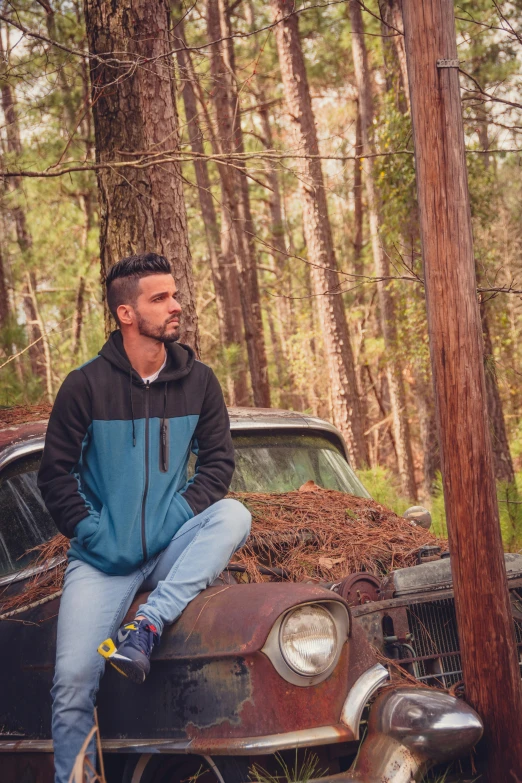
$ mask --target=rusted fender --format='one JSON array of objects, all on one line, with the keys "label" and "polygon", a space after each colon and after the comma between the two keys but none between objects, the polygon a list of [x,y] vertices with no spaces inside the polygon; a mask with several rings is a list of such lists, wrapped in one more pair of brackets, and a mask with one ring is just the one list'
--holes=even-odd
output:
[{"label": "rusted fender", "polygon": [[[340,723],[341,712],[348,692],[359,676],[376,662],[374,653],[358,626],[344,645],[338,664],[330,676],[321,683],[308,687],[300,687],[282,678],[262,650],[269,632],[280,614],[304,603],[324,600],[343,603],[343,599],[316,585],[264,583],[210,588],[203,592],[188,606],[179,620],[163,634],[161,643],[153,655],[151,671],[144,688],[136,688],[111,671],[106,672],[100,689],[99,713],[103,736],[108,739],[119,737],[149,740],[167,738],[189,744],[190,749],[212,749],[212,753],[240,753],[252,746],[252,738],[287,734],[323,726],[336,736],[328,741],[350,741],[354,734]],[[132,613],[145,596],[137,597]]]},{"label": "rusted fender", "polygon": [[[190,658],[201,658],[251,654],[261,650],[274,623],[281,614],[299,604],[324,600],[346,604],[338,595],[319,586],[287,582],[229,585],[209,588],[200,593],[187,607],[177,622],[165,630],[159,647],[153,655],[153,659],[167,660]],[[131,620],[138,606],[145,601],[148,593],[143,593],[137,596],[127,616]]]}]

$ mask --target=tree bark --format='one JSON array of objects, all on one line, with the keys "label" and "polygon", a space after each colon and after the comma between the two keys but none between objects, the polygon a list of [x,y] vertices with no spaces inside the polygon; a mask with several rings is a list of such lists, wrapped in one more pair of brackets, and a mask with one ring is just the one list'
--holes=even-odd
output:
[{"label": "tree bark", "polygon": [[483,300],[480,305],[480,310],[484,350],[485,381],[486,385],[487,404],[496,480],[515,485],[515,474],[508,440],[499,388],[492,342],[488,319],[487,303]]},{"label": "tree bark", "polygon": [[[278,175],[275,166],[268,164],[266,174],[269,190],[270,228],[272,262],[277,282],[277,289],[275,303],[279,325],[279,329],[276,334],[281,346],[282,359],[288,355],[288,342],[293,332],[291,301],[290,296],[288,260],[286,247],[281,194]],[[262,142],[267,150],[272,150],[274,145],[266,96],[261,88],[257,93],[256,97],[258,101],[258,114],[260,119]],[[292,374],[287,371],[286,376],[291,388],[292,384]],[[280,386],[280,394],[284,388]]]},{"label": "tree bark", "polygon": [[[419,423],[420,437],[423,456],[423,495],[428,499],[432,494],[437,471],[440,471],[440,456],[435,415],[435,407],[432,384],[421,362],[416,362],[412,368],[414,379],[414,393]],[[396,103],[402,114],[411,113],[409,94],[409,86],[403,35],[393,35],[397,31],[403,33],[402,0],[380,0],[379,4],[383,25],[383,34],[391,37],[388,44],[389,58],[393,73],[401,77],[394,80],[393,88],[397,94]],[[414,267],[414,249],[420,240],[419,213],[415,202],[401,230],[402,252],[410,268]],[[411,296],[416,296],[416,292],[412,292]]]},{"label": "tree bark", "polygon": [[[386,367],[399,475],[402,491],[414,501],[417,497],[417,490],[415,478],[402,366],[399,358],[396,354],[398,346],[397,339],[395,303],[387,280],[390,274],[388,260],[381,243],[381,224],[378,197],[374,181],[373,158],[365,157],[364,164],[365,183],[368,200],[368,210],[375,275],[379,280],[377,284],[381,326],[387,357]],[[361,136],[364,155],[372,155],[374,148],[370,136],[373,120],[372,100],[370,86],[370,77],[368,65],[361,8],[357,0],[350,0],[349,8],[352,27],[352,49],[361,120]]]},{"label": "tree bark", "polygon": [[237,346],[240,358],[229,370],[227,383],[228,397],[231,405],[243,406],[248,404],[248,387],[245,369],[242,362],[241,349],[244,342],[242,327],[241,298],[237,269],[233,263],[227,263],[226,255],[222,252],[220,232],[212,193],[207,161],[204,157],[205,152],[194,85],[196,78],[188,49],[183,48],[186,46],[183,19],[176,24],[175,32],[177,43],[177,56],[182,86],[181,91],[184,103],[187,128],[192,150],[197,156],[194,160],[194,164],[200,207],[205,230],[213,281],[221,343],[227,350]]},{"label": "tree bark", "polygon": [[[487,403],[496,479],[511,485],[516,495],[515,475],[506,428],[501,397],[499,388],[489,322],[490,310],[487,301],[483,298],[480,303],[480,310],[484,347],[484,357]],[[478,133],[481,146],[485,153],[489,148],[488,117],[483,103],[479,103],[475,110],[478,122]],[[481,157],[486,170],[490,165],[490,157],[487,153]],[[476,264],[476,272],[477,282],[480,283],[481,275],[479,269]]]},{"label": "tree bark", "polygon": [[[411,112],[408,84],[408,79],[405,48],[404,43],[402,13],[402,0],[379,0],[379,7],[383,24],[383,35],[392,37],[388,39],[395,54],[395,59],[399,67],[398,74],[400,81],[400,90],[398,90],[398,102],[400,111],[404,113],[406,111]],[[385,43],[385,48],[390,45]],[[386,42],[387,39],[382,39]]]},{"label": "tree bark", "polygon": [[[362,251],[363,247],[363,203],[362,194],[363,190],[362,185],[362,161],[356,157],[354,161],[353,182],[354,214],[354,220],[353,265],[355,275],[363,275]],[[355,155],[360,157],[363,153],[361,121],[361,117],[359,105],[358,101],[357,103]],[[361,295],[358,291],[355,297],[360,301]]]},{"label": "tree bark", "polygon": [[224,228],[230,230],[228,252],[232,251],[238,271],[243,319],[254,401],[255,406],[270,407],[270,393],[267,362],[254,245],[254,231],[250,208],[247,178],[242,160],[231,157],[233,153],[243,151],[243,143],[240,116],[239,96],[237,90],[232,39],[226,40],[231,34],[228,10],[225,0],[207,0],[207,22],[208,36],[211,44],[211,71],[213,82],[212,94],[216,117],[216,141],[221,152],[229,155],[228,162],[219,166],[222,188]]},{"label": "tree bark", "polygon": [[[180,339],[198,350],[199,345],[191,260],[180,166],[178,162],[164,162],[160,165],[141,168],[133,166],[141,153],[160,154],[164,151],[178,149],[179,139],[174,72],[169,53],[171,49],[169,4],[167,0],[127,0],[114,4],[99,0],[85,0],[85,13],[89,52],[99,57],[91,60],[91,83],[97,162],[128,161],[130,165],[123,168],[99,169],[98,176],[100,211],[100,249],[103,282],[109,268],[124,256],[144,252],[159,252],[171,262],[183,311]],[[105,301],[106,325],[110,322]]]},{"label": "tree bark", "polygon": [[[52,387],[52,383],[50,363],[46,361],[46,348],[43,335],[39,325],[35,304],[36,277],[33,270],[32,257],[32,238],[27,225],[26,215],[23,207],[19,203],[11,208],[11,214],[15,226],[17,242],[24,264],[32,282],[33,292],[28,284],[24,285],[22,302],[26,323],[28,341],[30,346],[28,350],[32,373],[41,379],[48,393]],[[5,77],[5,53],[3,49],[2,37],[0,29],[0,77],[2,100],[2,105],[5,121],[8,152],[19,156],[22,152],[21,134],[16,106],[16,95],[14,89]],[[23,195],[22,182],[20,178],[15,177],[10,180],[10,187],[19,199]]]},{"label": "tree bark", "polygon": [[420,437],[423,454],[423,493],[426,499],[429,499],[433,492],[433,488],[437,473],[440,469],[440,457],[432,386],[425,374],[422,367],[414,367],[414,374],[415,383],[414,393],[419,421]]},{"label": "tree bark", "polygon": [[279,22],[275,28],[275,32],[287,111],[291,118],[296,147],[309,156],[301,163],[301,186],[304,230],[311,270],[311,281],[323,337],[330,385],[334,421],[345,437],[352,462],[357,468],[369,463],[364,435],[365,427],[357,386],[352,349],[344,309],[334,250],[321,164],[318,158],[319,148],[303,53],[299,36],[297,15],[289,12],[288,5],[282,0],[270,0],[274,20]]},{"label": "tree bark", "polygon": [[5,269],[3,248],[0,239],[0,328],[4,327],[8,324],[10,316],[10,311],[8,290]]},{"label": "tree bark", "polygon": [[85,278],[82,276],[79,281],[75,301],[75,310],[73,322],[73,355],[77,356],[79,352],[81,341],[81,337],[83,322],[85,290]]},{"label": "tree bark", "polygon": [[481,324],[476,292],[476,282],[458,67],[437,67],[438,59],[458,61],[452,0],[403,0],[405,39],[410,88],[430,348],[436,400],[443,480],[460,646],[467,700],[476,708],[484,722],[484,738],[479,747],[479,760],[486,763],[485,777],[488,783],[522,779],[522,695],[519,661],[504,562],[486,400]]}]

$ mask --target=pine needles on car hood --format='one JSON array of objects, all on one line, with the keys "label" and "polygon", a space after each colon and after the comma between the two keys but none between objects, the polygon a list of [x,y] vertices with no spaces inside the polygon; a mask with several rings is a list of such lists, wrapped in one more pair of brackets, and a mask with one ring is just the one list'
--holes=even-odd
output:
[{"label": "pine needles on car hood", "polygon": [[[280,569],[286,579],[293,581],[312,581],[333,582],[352,573],[365,571],[379,576],[416,563],[418,550],[425,546],[437,545],[446,550],[448,543],[372,500],[321,488],[308,481],[300,490],[281,494],[247,493],[230,493],[232,497],[244,503],[252,513],[252,531],[244,547],[234,557],[231,563],[244,566],[249,582],[267,581],[266,567]],[[44,567],[28,580],[23,590],[16,594],[0,594],[0,604],[3,615],[55,595],[61,588],[69,543],[68,538],[58,535],[36,548],[34,565]],[[258,566],[265,566],[263,574]]]}]

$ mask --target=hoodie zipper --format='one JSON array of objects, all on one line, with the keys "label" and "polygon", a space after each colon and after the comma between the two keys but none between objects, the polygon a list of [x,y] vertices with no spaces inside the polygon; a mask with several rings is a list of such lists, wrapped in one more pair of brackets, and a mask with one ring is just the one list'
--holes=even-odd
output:
[{"label": "hoodie zipper", "polygon": [[146,516],[146,501],[148,492],[149,480],[149,390],[150,388],[148,380],[145,387],[145,483],[142,503],[141,522],[141,533],[142,547],[144,562],[148,559],[146,539],[146,530],[145,526]]}]

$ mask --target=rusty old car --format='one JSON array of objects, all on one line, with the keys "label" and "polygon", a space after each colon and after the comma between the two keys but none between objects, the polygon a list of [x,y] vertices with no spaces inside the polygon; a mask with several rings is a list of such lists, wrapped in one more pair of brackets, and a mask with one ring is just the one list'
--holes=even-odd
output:
[{"label": "rusty old car", "polygon": [[[450,559],[419,551],[419,564],[380,580],[369,574],[350,574],[338,585],[288,582],[280,574],[264,584],[236,581],[233,568],[221,575],[230,589],[215,585],[202,592],[164,634],[146,685],[140,688],[106,670],[97,702],[107,783],[173,783],[201,777],[204,783],[243,783],[261,774],[281,776],[281,763],[289,779],[309,778],[366,783],[419,781],[428,767],[467,754],[483,733],[480,717],[464,702],[446,691],[462,677],[452,593]],[[50,783],[52,779],[51,703],[49,694],[53,673],[59,594],[0,616],[0,780],[4,783]],[[278,492],[296,489],[310,479],[322,487],[370,497],[350,467],[343,438],[331,424],[307,415],[278,410],[229,409],[237,464],[232,490]],[[6,596],[21,590],[36,568],[28,550],[57,533],[36,487],[36,473],[44,444],[46,421],[28,421],[0,429],[0,588]],[[392,659],[418,680],[418,687],[392,684],[382,656]],[[522,596],[522,558],[513,555],[507,561],[514,606]],[[305,774],[288,772],[294,762],[306,765],[306,754],[314,753],[314,763]]]}]

